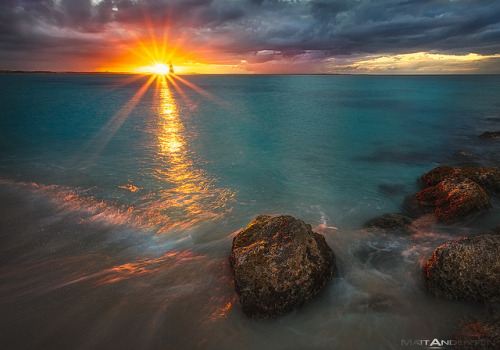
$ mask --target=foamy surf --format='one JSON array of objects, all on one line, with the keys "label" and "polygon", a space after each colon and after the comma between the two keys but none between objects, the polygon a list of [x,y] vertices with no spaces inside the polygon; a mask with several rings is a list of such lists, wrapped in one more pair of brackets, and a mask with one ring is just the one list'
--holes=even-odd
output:
[{"label": "foamy surf", "polygon": [[[140,205],[138,209],[131,206],[117,204],[96,198],[92,193],[96,188],[74,188],[57,185],[48,185],[32,182],[15,181],[7,179],[0,179],[0,185],[4,186],[9,189],[45,197],[55,205],[58,213],[61,217],[72,212],[79,212],[82,216],[82,221],[91,222],[96,222],[107,225],[128,225],[137,228],[161,234],[174,230],[181,231],[198,226],[203,222],[217,219],[221,215],[208,212],[197,212],[197,217],[183,217],[182,220],[170,218],[164,209],[174,204],[167,200],[149,201],[148,205]],[[150,199],[149,194],[143,199]]]}]

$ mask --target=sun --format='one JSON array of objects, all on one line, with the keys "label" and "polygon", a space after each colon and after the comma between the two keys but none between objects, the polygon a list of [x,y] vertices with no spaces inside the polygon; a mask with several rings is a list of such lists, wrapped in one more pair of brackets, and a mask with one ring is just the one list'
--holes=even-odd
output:
[{"label": "sun", "polygon": [[164,64],[160,63],[158,64],[154,65],[156,66],[149,67],[150,72],[159,75],[166,75],[170,73],[170,70],[168,66]]},{"label": "sun", "polygon": [[135,69],[136,74],[137,73],[146,74],[161,75],[159,76],[169,75],[173,75],[175,74],[173,65],[169,62],[168,64],[160,63],[156,63],[156,62],[148,66],[143,66]]}]

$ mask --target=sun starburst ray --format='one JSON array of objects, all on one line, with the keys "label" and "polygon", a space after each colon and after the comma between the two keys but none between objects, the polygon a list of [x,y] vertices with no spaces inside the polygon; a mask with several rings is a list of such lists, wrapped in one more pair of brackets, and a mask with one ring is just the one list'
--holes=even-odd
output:
[{"label": "sun starburst ray", "polygon": [[80,152],[83,156],[90,151],[91,155],[85,159],[85,163],[91,164],[102,151],[111,139],[120,128],[134,109],[155,78],[155,76],[151,76],[126,104],[111,117],[108,121],[86,145],[85,145]]},{"label": "sun starburst ray", "polygon": [[165,77],[172,85],[177,92],[186,100],[188,105],[192,106],[193,104],[192,100],[187,95],[182,89],[177,82],[173,79],[171,75],[166,75]]}]

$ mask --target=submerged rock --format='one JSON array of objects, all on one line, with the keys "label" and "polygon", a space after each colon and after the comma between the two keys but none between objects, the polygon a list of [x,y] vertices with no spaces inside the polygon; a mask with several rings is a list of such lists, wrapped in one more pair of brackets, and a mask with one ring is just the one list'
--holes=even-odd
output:
[{"label": "submerged rock", "polygon": [[444,244],[436,249],[431,257],[427,261],[424,268],[428,288],[430,292],[436,296],[452,300],[458,299],[478,302],[493,301],[500,301],[500,236],[492,235],[485,235],[471,238],[466,238]]},{"label": "submerged rock", "polygon": [[453,154],[457,157],[461,159],[468,160],[475,158],[473,157],[475,156],[471,153],[464,151],[460,150],[462,151],[457,151]]},{"label": "submerged rock", "polygon": [[279,316],[303,304],[319,292],[333,275],[335,267],[334,254],[327,244],[323,236],[312,231],[311,226],[290,216],[283,216],[273,217],[265,215],[260,215],[242,231],[237,234],[233,240],[232,249],[230,259],[233,270],[236,289],[244,312],[247,316],[266,318]]},{"label": "submerged rock", "polygon": [[421,183],[426,187],[436,186],[441,181],[454,177],[465,177],[477,183],[486,191],[494,193],[500,193],[500,167],[468,167],[454,168],[447,166],[442,166],[435,168],[421,176]]},{"label": "submerged rock", "polygon": [[500,138],[500,131],[495,131],[497,132],[485,132],[478,137],[483,138],[489,138],[487,139],[494,138]]},{"label": "submerged rock", "polygon": [[395,299],[389,296],[381,295],[375,295],[367,298],[354,303],[352,304],[353,311],[358,312],[366,313],[367,312],[385,312],[396,313],[400,311],[403,307],[400,302]]},{"label": "submerged rock", "polygon": [[454,336],[455,339],[460,341],[455,348],[462,350],[482,350],[497,349],[500,344],[500,314],[496,313],[488,317],[473,321],[466,321],[461,324],[458,331]]},{"label": "submerged rock", "polygon": [[401,214],[394,214],[385,214],[379,217],[377,217],[369,221],[364,225],[367,227],[374,228],[378,228],[388,230],[403,230],[407,228],[411,224],[413,220],[409,217],[405,215]]},{"label": "submerged rock", "polygon": [[467,178],[448,178],[440,182],[436,185],[428,188],[416,194],[411,205],[416,205],[421,208],[423,212],[432,213],[440,220],[446,222],[454,222],[471,214],[480,210],[491,207],[488,196],[482,188],[475,182]]}]

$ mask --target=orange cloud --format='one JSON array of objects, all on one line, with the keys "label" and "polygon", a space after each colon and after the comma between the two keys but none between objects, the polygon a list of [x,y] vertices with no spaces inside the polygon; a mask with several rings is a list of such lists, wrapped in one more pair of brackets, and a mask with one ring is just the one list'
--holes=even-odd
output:
[{"label": "orange cloud", "polygon": [[388,55],[365,58],[352,61],[346,64],[340,64],[334,60],[331,61],[330,68],[333,71],[341,71],[347,73],[390,74],[435,74],[480,73],[483,71],[491,72],[491,64],[500,60],[500,54],[490,55],[482,55],[474,53],[470,53],[465,55],[458,55],[431,53],[424,52],[417,52],[408,54]]}]

